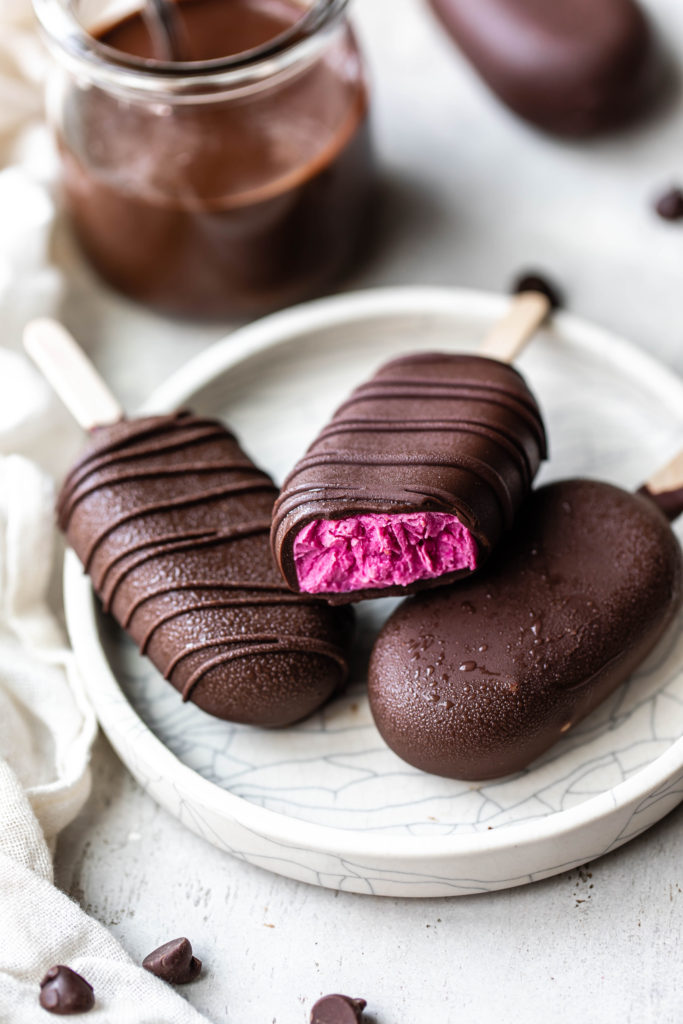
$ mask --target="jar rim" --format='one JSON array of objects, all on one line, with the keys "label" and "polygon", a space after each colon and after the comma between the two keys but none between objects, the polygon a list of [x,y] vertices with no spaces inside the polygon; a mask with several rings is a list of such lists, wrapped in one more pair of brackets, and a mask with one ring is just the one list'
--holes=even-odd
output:
[{"label": "jar rim", "polygon": [[176,61],[147,59],[124,53],[100,41],[83,27],[73,11],[73,0],[33,0],[34,10],[49,47],[64,61],[82,73],[88,71],[96,78],[104,74],[122,86],[135,90],[156,91],[163,84],[170,92],[193,90],[205,83],[228,88],[256,83],[270,78],[289,67],[311,58],[325,43],[328,35],[345,13],[349,0],[314,0],[301,17],[272,39],[258,46],[230,56],[200,61]]}]

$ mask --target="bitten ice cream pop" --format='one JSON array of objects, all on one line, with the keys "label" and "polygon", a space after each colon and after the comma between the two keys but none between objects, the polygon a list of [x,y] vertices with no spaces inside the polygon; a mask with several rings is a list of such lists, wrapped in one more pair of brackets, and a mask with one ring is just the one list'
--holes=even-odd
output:
[{"label": "bitten ice cream pop", "polygon": [[252,463],[231,433],[216,420],[181,413],[128,420],[63,329],[49,321],[38,321],[27,329],[27,346],[81,423],[90,428],[87,447],[65,481],[58,502],[59,523],[85,567],[102,602],[185,699],[220,718],[264,726],[282,726],[302,718],[320,706],[345,679],[352,619],[309,597],[294,595],[286,589],[273,563],[267,539],[276,489],[269,477]]},{"label": "bitten ice cream pop", "polygon": [[[274,510],[271,538],[275,559],[292,591],[320,594],[333,604],[408,592],[453,580],[481,567],[505,530],[509,529],[546,453],[545,431],[536,400],[518,372],[499,359],[478,355],[427,352],[403,356],[386,364],[344,402],[288,476]],[[515,299],[512,312],[517,315],[531,298],[535,327],[548,310],[548,299],[535,293]],[[525,320],[522,333],[515,327],[516,338],[528,337],[530,320]]]}]

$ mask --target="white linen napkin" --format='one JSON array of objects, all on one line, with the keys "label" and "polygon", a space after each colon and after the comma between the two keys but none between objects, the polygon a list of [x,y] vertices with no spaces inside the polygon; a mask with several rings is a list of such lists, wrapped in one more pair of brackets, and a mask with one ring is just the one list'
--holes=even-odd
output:
[{"label": "white linen napkin", "polygon": [[40,980],[51,965],[63,962],[83,975],[95,989],[96,1005],[86,1018],[94,1024],[190,1024],[204,1020],[171,988],[135,965],[106,929],[85,914],[52,884],[52,862],[48,846],[81,809],[90,789],[89,752],[96,728],[93,711],[85,698],[73,656],[44,600],[53,557],[53,489],[50,479],[32,462],[18,454],[0,457],[0,1020],[14,1024],[34,1024],[44,1016],[38,1005]]},{"label": "white linen napkin", "polygon": [[64,963],[83,975],[94,988],[96,1003],[85,1019],[94,1024],[200,1024],[204,1019],[168,985],[136,966],[112,936],[53,885],[52,852],[59,831],[77,815],[88,795],[91,782],[88,762],[96,724],[69,647],[47,602],[55,541],[53,475],[61,475],[73,452],[77,431],[47,386],[19,350],[21,330],[28,318],[54,311],[61,292],[61,277],[49,261],[50,236],[55,210],[49,187],[49,142],[40,121],[44,57],[33,26],[28,0],[0,0],[0,166],[11,153],[13,164],[0,171],[0,1023],[33,1024],[50,1018],[38,1004],[40,980],[51,966]]}]

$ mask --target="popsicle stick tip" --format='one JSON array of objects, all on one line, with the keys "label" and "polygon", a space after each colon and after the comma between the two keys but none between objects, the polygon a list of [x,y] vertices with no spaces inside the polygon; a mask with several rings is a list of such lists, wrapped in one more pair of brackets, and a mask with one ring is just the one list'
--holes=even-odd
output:
[{"label": "popsicle stick tip", "polygon": [[667,463],[655,472],[643,486],[639,489],[639,493],[653,501],[670,521],[677,519],[683,512],[683,449]]},{"label": "popsicle stick tip", "polygon": [[678,490],[683,487],[683,447],[672,459],[653,473],[644,485],[650,493],[657,494],[668,491]]},{"label": "popsicle stick tip", "polygon": [[63,342],[65,337],[76,343],[64,326],[54,319],[47,317],[40,317],[29,321],[24,328],[23,337],[24,346],[28,353],[32,356],[46,345],[50,345],[56,338]]},{"label": "popsicle stick tip", "polygon": [[96,426],[117,421],[124,417],[123,409],[68,330],[56,320],[49,318],[37,318],[27,323],[23,335],[24,347],[75,419],[84,430],[89,430]]},{"label": "popsicle stick tip", "polygon": [[517,357],[547,318],[553,308],[548,296],[539,291],[525,291],[513,296],[509,310],[505,316],[492,327],[482,342],[479,349],[480,354],[509,364]]}]

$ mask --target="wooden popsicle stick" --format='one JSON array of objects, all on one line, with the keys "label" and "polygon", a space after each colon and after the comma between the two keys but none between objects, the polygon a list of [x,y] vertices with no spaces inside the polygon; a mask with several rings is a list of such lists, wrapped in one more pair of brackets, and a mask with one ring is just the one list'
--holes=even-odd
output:
[{"label": "wooden popsicle stick", "polygon": [[671,522],[683,513],[683,450],[680,450],[669,462],[653,473],[646,483],[637,492],[651,500]]},{"label": "wooden popsicle stick", "polygon": [[649,478],[644,486],[651,494],[656,495],[676,491],[683,487],[683,449],[665,465],[659,469]]},{"label": "wooden popsicle stick", "polygon": [[49,382],[79,425],[86,431],[96,426],[116,422],[124,417],[123,409],[69,332],[54,319],[41,318],[29,322],[24,331],[23,340],[25,349]]},{"label": "wooden popsicle stick", "polygon": [[514,360],[546,319],[552,308],[548,296],[536,291],[519,292],[513,299],[509,311],[487,334],[479,347],[479,354],[508,363]]}]

